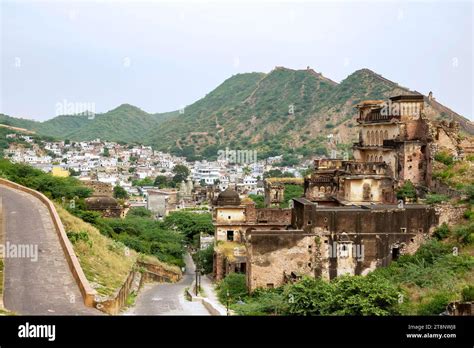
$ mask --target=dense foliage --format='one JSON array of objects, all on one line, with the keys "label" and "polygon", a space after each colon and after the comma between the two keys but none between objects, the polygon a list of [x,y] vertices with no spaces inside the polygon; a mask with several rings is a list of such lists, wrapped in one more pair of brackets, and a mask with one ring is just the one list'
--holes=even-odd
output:
[{"label": "dense foliage", "polygon": [[262,195],[249,194],[249,198],[253,200],[255,202],[256,206],[256,208],[264,208],[264,196]]},{"label": "dense foliage", "polygon": [[[308,278],[274,289],[259,289],[251,295],[244,295],[240,292],[246,278],[238,277],[226,282],[226,290],[233,286],[239,295],[231,298],[232,307],[238,314],[246,315],[383,315],[404,314],[437,315],[444,311],[448,303],[457,299],[473,296],[471,288],[462,285],[468,283],[474,267],[474,257],[467,254],[454,254],[452,245],[433,240],[423,245],[414,255],[404,255],[387,267],[377,269],[366,276],[340,276],[329,282],[319,279]],[[225,296],[224,289],[220,297]]]},{"label": "dense foliage", "polygon": [[91,190],[81,185],[80,181],[75,178],[69,177],[55,177],[40,170],[24,164],[15,164],[5,159],[0,159],[0,176],[17,183],[39,191],[51,198],[56,199],[64,197],[68,199],[76,197],[80,198],[89,197]]},{"label": "dense foliage", "polygon": [[193,254],[193,258],[195,263],[197,267],[204,270],[204,274],[208,274],[212,273],[213,269],[213,261],[214,249],[213,245],[211,245],[207,247],[208,248],[198,250],[197,252]]},{"label": "dense foliage", "polygon": [[397,198],[400,199],[406,200],[407,199],[415,200],[417,197],[416,189],[412,182],[408,179],[397,191]]},{"label": "dense foliage", "polygon": [[170,229],[180,231],[189,242],[193,241],[194,236],[199,235],[200,232],[207,234],[214,234],[214,227],[212,223],[212,217],[210,213],[196,213],[184,211],[178,211],[176,212],[171,212],[164,220],[164,226]]}]

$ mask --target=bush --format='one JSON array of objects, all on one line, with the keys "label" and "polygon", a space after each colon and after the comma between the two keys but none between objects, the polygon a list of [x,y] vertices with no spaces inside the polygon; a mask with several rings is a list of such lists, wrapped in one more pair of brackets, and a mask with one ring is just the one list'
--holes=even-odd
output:
[{"label": "bush", "polygon": [[442,293],[438,293],[433,296],[429,302],[420,305],[418,312],[419,315],[438,315],[442,313],[446,310],[447,305],[451,302],[453,296],[447,293],[443,292]]},{"label": "bush", "polygon": [[212,223],[212,217],[210,213],[195,213],[183,211],[179,211],[177,212],[171,212],[164,220],[164,225],[168,228],[177,230],[184,234],[184,235],[190,243],[193,239],[194,235],[199,235],[200,232],[213,235],[214,233],[214,226]]},{"label": "bush", "polygon": [[442,224],[442,225],[436,228],[433,235],[436,239],[441,240],[446,238],[450,234],[450,230],[448,225],[445,223]]},{"label": "bush", "polygon": [[79,232],[67,232],[67,236],[69,240],[70,240],[72,244],[76,244],[77,242],[82,241],[91,247],[92,246],[92,242],[89,238],[89,236],[87,232],[81,231]]},{"label": "bush", "polygon": [[204,269],[204,274],[207,274],[212,273],[213,269],[213,261],[214,249],[213,245],[211,245],[207,247],[207,248],[199,250],[193,255],[193,258],[196,264],[197,265]]},{"label": "bush", "polygon": [[229,302],[234,303],[242,299],[247,295],[246,278],[244,274],[236,273],[230,273],[218,284],[217,289],[217,295],[220,302],[224,304],[227,303],[227,294],[229,294]]},{"label": "bush", "polygon": [[474,223],[471,223],[467,225],[462,225],[457,227],[454,229],[454,233],[458,241],[463,244],[469,244],[473,242],[474,242]]},{"label": "bush", "polygon": [[462,290],[462,301],[465,302],[469,302],[474,301],[474,287],[473,285],[469,285]]},{"label": "bush", "polygon": [[454,162],[454,159],[452,155],[451,155],[446,152],[438,152],[435,156],[435,160],[449,166],[450,164],[451,166]]},{"label": "bush", "polygon": [[152,212],[149,210],[143,207],[136,207],[131,209],[130,209],[129,213],[128,211],[127,217],[142,217],[151,218],[152,216]]},{"label": "bush", "polygon": [[397,198],[405,200],[406,199],[416,199],[417,196],[415,187],[412,182],[408,180],[398,189],[397,194]]},{"label": "bush", "polygon": [[426,198],[426,203],[429,204],[434,204],[441,203],[448,200],[449,199],[447,196],[440,194],[428,194]]},{"label": "bush", "polygon": [[470,203],[473,204],[474,204],[474,184],[469,184],[471,185],[467,185],[464,189],[464,191],[466,194]]},{"label": "bush", "polygon": [[474,219],[474,210],[470,209],[469,209],[464,212],[463,217],[468,220],[473,221]]},{"label": "bush", "polygon": [[264,196],[262,195],[248,194],[249,198],[251,198],[253,202],[255,202],[256,209],[257,208],[264,208]]},{"label": "bush", "polygon": [[398,302],[399,290],[386,279],[377,275],[361,276],[347,276],[339,276],[329,283],[319,279],[306,278],[299,282],[289,285],[285,291],[288,301],[288,314],[299,315],[389,315],[397,313],[396,305]]},{"label": "bush", "polygon": [[331,284],[320,279],[309,278],[305,277],[301,281],[288,285],[285,290],[285,294],[288,304],[288,314],[293,315],[327,315],[332,313],[331,306],[334,294],[334,290]]},{"label": "bush", "polygon": [[283,288],[274,289],[259,289],[254,292],[251,297],[244,298],[245,303],[237,303],[231,307],[240,315],[250,315],[254,316],[259,315],[279,315],[288,313],[288,302],[283,293]]}]

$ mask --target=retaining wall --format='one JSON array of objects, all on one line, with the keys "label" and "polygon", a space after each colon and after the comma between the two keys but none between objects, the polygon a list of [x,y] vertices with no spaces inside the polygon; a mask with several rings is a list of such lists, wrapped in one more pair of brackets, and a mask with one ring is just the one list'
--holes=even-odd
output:
[{"label": "retaining wall", "polygon": [[2,178],[0,178],[0,184],[32,195],[41,201],[48,209],[60,241],[64,253],[71,272],[78,286],[83,298],[85,305],[90,307],[94,307],[95,301],[95,297],[97,294],[96,290],[91,287],[82,269],[71,244],[67,236],[63,225],[53,203],[44,195],[39,192]]}]

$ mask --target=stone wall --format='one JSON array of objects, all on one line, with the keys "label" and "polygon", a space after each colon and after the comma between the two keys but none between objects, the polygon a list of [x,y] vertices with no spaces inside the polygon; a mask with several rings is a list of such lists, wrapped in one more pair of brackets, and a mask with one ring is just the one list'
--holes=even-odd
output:
[{"label": "stone wall", "polygon": [[97,297],[95,301],[95,307],[100,310],[106,313],[114,315],[119,313],[121,309],[126,305],[127,298],[131,295],[133,286],[138,276],[138,283],[142,282],[141,281],[141,273],[137,271],[132,270],[129,274],[126,280],[120,289],[113,296],[109,298],[104,300]]},{"label": "stone wall", "polygon": [[314,233],[306,233],[303,231],[290,231],[251,231],[247,237],[247,288],[251,292],[258,288],[271,288],[283,285],[287,278],[295,278],[304,275],[314,275],[314,253],[316,249],[316,242]]},{"label": "stone wall", "polygon": [[56,210],[52,202],[45,196],[39,192],[2,178],[0,178],[0,184],[4,185],[8,187],[22,191],[32,195],[40,200],[44,204],[45,204],[50,214],[66,259],[72,274],[76,282],[83,297],[84,302],[86,306],[93,307],[95,302],[95,297],[97,293],[90,285],[82,269],[71,244],[66,234],[64,227]]}]

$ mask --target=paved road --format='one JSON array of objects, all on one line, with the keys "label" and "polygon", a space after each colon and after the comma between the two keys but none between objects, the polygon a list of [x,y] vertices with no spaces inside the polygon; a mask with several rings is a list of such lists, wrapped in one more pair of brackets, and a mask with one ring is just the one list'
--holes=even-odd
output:
[{"label": "paved road", "polygon": [[4,303],[6,308],[19,314],[40,315],[86,315],[101,314],[96,310],[85,306],[78,287],[71,273],[63,252],[60,242],[49,213],[45,205],[36,198],[23,192],[2,186],[0,186],[0,196],[3,201],[5,224],[5,244],[17,248],[21,245],[33,246],[28,249],[29,254],[22,258],[10,256],[5,258]]},{"label": "paved road", "polygon": [[136,300],[135,306],[128,310],[124,315],[210,315],[201,302],[192,302],[187,300],[184,295],[185,289],[190,286],[195,276],[194,270],[195,268],[192,259],[188,253],[185,257],[186,267],[186,271],[181,280],[176,283],[170,283],[148,284],[141,290]]}]

